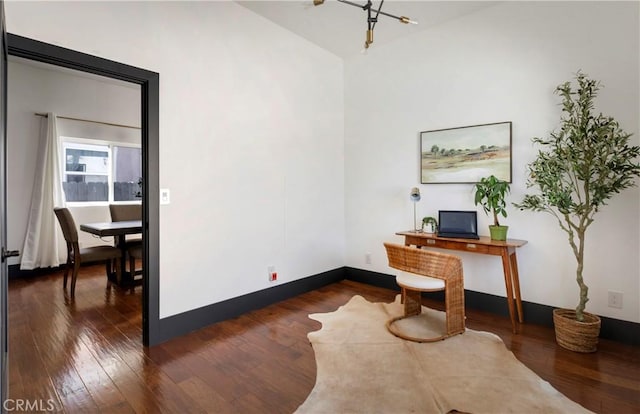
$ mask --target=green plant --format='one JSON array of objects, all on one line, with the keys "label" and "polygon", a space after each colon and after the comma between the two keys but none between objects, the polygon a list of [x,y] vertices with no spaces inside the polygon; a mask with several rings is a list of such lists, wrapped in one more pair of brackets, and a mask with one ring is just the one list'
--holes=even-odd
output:
[{"label": "green plant", "polygon": [[630,134],[623,131],[612,117],[594,114],[594,100],[601,85],[579,71],[575,77],[577,89],[569,81],[558,86],[554,91],[562,97],[562,113],[559,130],[551,133],[549,139],[533,137],[533,142],[541,146],[536,158],[528,167],[529,178],[526,187],[537,187],[539,194],[529,194],[519,203],[513,204],[520,209],[550,213],[556,218],[561,229],[567,233],[569,242],[577,261],[576,280],[580,290],[580,297],[576,312],[576,320],[584,321],[583,313],[588,299],[588,288],[583,279],[585,236],[587,228],[593,223],[595,213],[615,194],[626,188],[636,185],[634,178],[640,176],[640,165],[634,161],[640,153],[640,147],[628,145]]},{"label": "green plant", "polygon": [[433,217],[429,216],[422,218],[423,227],[430,225],[428,224],[433,224],[435,230],[436,229],[437,231],[437,224],[438,226],[437,220]]},{"label": "green plant", "polygon": [[475,196],[474,201],[476,205],[480,204],[487,215],[492,212],[495,227],[496,226],[500,226],[498,218],[498,214],[506,218],[507,217],[505,197],[510,190],[509,183],[500,180],[492,174],[491,176],[482,178],[475,186]]},{"label": "green plant", "polygon": [[142,177],[139,177],[139,179],[137,183],[139,188],[137,192],[135,193],[135,197],[137,198],[141,198],[142,196],[142,183],[143,185]]}]

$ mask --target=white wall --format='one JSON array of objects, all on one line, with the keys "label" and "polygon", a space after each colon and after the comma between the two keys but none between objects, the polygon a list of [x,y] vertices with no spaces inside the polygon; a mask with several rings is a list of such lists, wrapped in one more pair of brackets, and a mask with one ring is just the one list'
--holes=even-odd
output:
[{"label": "white wall", "polygon": [[[232,3],[6,3],[8,31],[160,72],[160,186],[171,189],[172,204],[161,207],[160,302],[163,317],[271,286],[266,280],[266,266],[275,264],[284,282],[345,265],[389,273],[381,242],[401,239],[392,233],[412,227],[412,207],[407,193],[419,182],[419,131],[508,120],[513,121],[513,202],[525,195],[525,166],[536,155],[529,138],[554,130],[559,120],[558,98],[551,91],[580,68],[606,85],[598,101],[602,111],[615,116],[638,144],[639,120],[638,3],[506,2],[389,44],[374,46],[368,53],[342,63],[339,59]],[[640,191],[633,189],[617,197],[601,211],[589,233],[585,277],[591,288],[590,311],[619,319],[639,322]],[[530,240],[519,252],[523,300],[555,306],[574,307],[578,297],[572,273],[576,267],[564,235],[549,216],[509,209],[510,237]],[[470,185],[419,185],[423,193],[418,216],[431,215],[444,208],[474,209]],[[466,285],[469,289],[504,296],[504,286],[499,259],[464,254]],[[623,310],[606,307],[608,289],[625,293]],[[365,252],[372,252],[373,264],[364,264]],[[481,213],[480,226],[484,229],[490,220]]]},{"label": "white wall", "polygon": [[[34,114],[52,112],[58,115],[136,126],[140,125],[141,98],[139,86],[75,73],[71,71],[59,72],[46,65],[34,66],[19,60],[10,60],[8,66],[7,179],[8,246],[15,249],[23,248],[36,169],[41,167],[36,164],[41,126],[46,124],[46,119]],[[60,134],[75,137],[102,138],[100,134],[108,132],[110,140],[130,142],[133,138],[140,144],[140,134],[138,130],[125,129],[90,123],[58,119],[58,130]],[[70,207],[76,223],[110,221],[107,205],[100,207]],[[79,242],[82,247],[106,243],[85,232],[79,232]],[[18,264],[21,258],[9,258],[9,264]]]},{"label": "white wall", "polygon": [[170,3],[166,2],[63,2],[5,3],[8,32],[56,44],[160,73],[160,186],[171,190],[171,204],[160,206],[160,317],[165,317],[272,286],[267,279],[267,266],[275,265],[282,283],[344,266],[344,231],[343,64],[338,58],[231,2]]},{"label": "white wall", "polygon": [[[345,169],[347,265],[389,274],[382,241],[402,241],[394,232],[413,228],[413,207],[409,199],[410,188],[417,185],[423,193],[417,216],[436,215],[439,209],[478,209],[480,232],[488,236],[489,219],[473,204],[472,185],[419,185],[419,131],[513,120],[513,178],[511,202],[520,201],[525,193],[525,165],[536,156],[530,138],[536,136],[545,136],[558,125],[560,115],[559,100],[553,89],[580,69],[605,85],[598,99],[598,110],[615,117],[626,131],[633,133],[632,143],[639,144],[639,11],[637,2],[506,2],[387,45],[372,47],[367,56],[357,56],[345,63]],[[584,279],[591,288],[587,310],[605,316],[636,322],[640,321],[638,253],[640,249],[640,191],[635,187],[613,199],[597,216],[587,235]],[[579,292],[575,281],[575,261],[565,235],[551,216],[540,213],[522,212],[511,206],[503,223],[510,226],[509,237],[529,240],[529,244],[518,250],[522,300],[559,307],[576,307]],[[500,259],[464,253],[465,287],[471,290],[504,296],[505,290]],[[620,310],[607,307],[607,290],[624,292],[624,307]],[[372,252],[372,265],[365,264],[365,252]]]}]

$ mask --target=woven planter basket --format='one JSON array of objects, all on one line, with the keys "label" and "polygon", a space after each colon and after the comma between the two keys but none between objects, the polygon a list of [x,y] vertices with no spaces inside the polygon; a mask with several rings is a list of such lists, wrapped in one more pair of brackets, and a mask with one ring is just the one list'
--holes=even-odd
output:
[{"label": "woven planter basket", "polygon": [[596,351],[601,324],[600,318],[596,315],[584,312],[584,321],[580,322],[576,320],[576,314],[575,310],[561,309],[552,310],[555,329],[556,341],[562,347],[573,351],[587,353]]}]

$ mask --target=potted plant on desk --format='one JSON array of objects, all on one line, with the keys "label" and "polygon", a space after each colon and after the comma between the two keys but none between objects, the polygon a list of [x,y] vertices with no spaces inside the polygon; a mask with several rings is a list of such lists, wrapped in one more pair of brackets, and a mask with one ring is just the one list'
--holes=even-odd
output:
[{"label": "potted plant on desk", "polygon": [[553,315],[557,343],[561,346],[577,352],[592,352],[596,350],[601,322],[599,316],[584,312],[588,299],[588,288],[583,279],[585,238],[587,228],[593,223],[595,213],[614,195],[629,187],[636,186],[635,180],[640,174],[640,166],[636,161],[640,153],[640,147],[628,145],[630,134],[623,131],[612,117],[593,113],[594,100],[600,87],[599,83],[578,72],[576,76],[577,89],[568,81],[556,87],[556,93],[562,97],[562,113],[559,131],[550,133],[550,138],[533,138],[533,142],[541,146],[536,159],[528,166],[529,174],[527,187],[537,187],[539,193],[525,196],[522,202],[513,204],[520,209],[550,213],[556,218],[560,227],[568,236],[569,243],[577,261],[576,280],[579,287],[579,302],[575,310],[555,309]]},{"label": "potted plant on desk", "polygon": [[505,198],[510,189],[509,185],[506,181],[502,181],[493,175],[482,178],[475,186],[475,195],[474,199],[475,205],[481,205],[486,214],[492,213],[494,225],[489,225],[490,234],[492,240],[504,241],[507,237],[508,226],[500,225],[497,215],[501,215],[506,218],[507,216]]},{"label": "potted plant on desk", "polygon": [[437,220],[433,217],[429,216],[422,218],[422,228],[423,232],[428,233],[436,233],[437,231]]}]

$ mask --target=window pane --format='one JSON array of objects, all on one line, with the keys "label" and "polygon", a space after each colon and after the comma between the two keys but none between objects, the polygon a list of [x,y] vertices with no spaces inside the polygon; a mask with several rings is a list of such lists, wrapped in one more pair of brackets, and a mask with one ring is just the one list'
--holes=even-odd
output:
[{"label": "window pane", "polygon": [[103,175],[82,175],[66,174],[63,184],[63,189],[65,193],[66,201],[72,202],[75,201],[108,201],[108,177]]},{"label": "window pane", "polygon": [[121,201],[138,200],[141,192],[141,188],[139,184],[142,173],[142,157],[141,148],[129,147],[113,146],[114,168],[113,174],[114,180],[114,201]]},{"label": "window pane", "polygon": [[77,148],[72,145],[74,144],[67,144],[65,149],[66,171],[72,171],[107,174],[109,164],[108,147],[95,145],[82,145],[82,148]]}]

